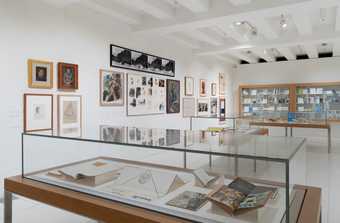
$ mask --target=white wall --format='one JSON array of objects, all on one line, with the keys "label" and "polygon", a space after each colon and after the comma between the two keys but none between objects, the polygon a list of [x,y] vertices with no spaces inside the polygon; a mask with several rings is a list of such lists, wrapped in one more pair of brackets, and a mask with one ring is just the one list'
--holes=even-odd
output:
[{"label": "white wall", "polygon": [[[325,82],[331,82],[340,81],[340,57],[334,57],[332,58],[315,59],[307,60],[290,61],[271,63],[253,64],[241,65],[234,69],[233,70],[233,91],[237,98],[238,96],[238,86],[244,84],[265,84],[288,83],[302,83]],[[319,140],[322,138],[325,144],[327,135],[325,130],[313,129],[315,130],[297,129],[295,132],[295,136],[309,137],[310,140]],[[334,142],[340,141],[340,127],[335,124],[332,128],[332,134]],[[271,128],[271,134],[276,135],[283,135],[284,131],[283,128]],[[234,100],[234,108],[237,113],[238,111],[238,100]]]},{"label": "white wall", "polygon": [[[182,114],[160,115],[141,117],[126,117],[125,107],[99,107],[99,69],[109,69],[109,44],[112,43],[170,58],[176,60],[176,79],[183,80],[185,75],[195,76],[197,88],[200,78],[217,81],[218,73],[223,72],[227,74],[228,85],[231,83],[228,67],[213,59],[205,58],[197,58],[193,56],[191,51],[164,39],[139,36],[135,36],[119,23],[115,23],[112,18],[99,15],[90,10],[74,7],[66,10],[53,8],[37,0],[0,0],[0,80],[2,84],[0,91],[1,98],[0,121],[1,144],[0,161],[1,165],[0,172],[0,179],[7,176],[20,173],[21,163],[20,157],[21,151],[21,140],[20,135],[22,131],[23,113],[22,97],[24,93],[52,93],[56,95],[62,93],[56,90],[56,62],[63,62],[75,63],[79,65],[79,81],[80,89],[75,93],[83,96],[84,131],[91,130],[99,134],[98,124],[106,124],[171,128],[188,128],[189,124],[187,120],[182,119]],[[54,90],[44,90],[28,89],[27,84],[27,62],[28,58],[53,61],[55,66],[54,70],[55,86]],[[231,99],[231,91],[229,91],[227,97]],[[231,104],[227,107],[231,110]],[[195,95],[198,96],[198,89]]]}]

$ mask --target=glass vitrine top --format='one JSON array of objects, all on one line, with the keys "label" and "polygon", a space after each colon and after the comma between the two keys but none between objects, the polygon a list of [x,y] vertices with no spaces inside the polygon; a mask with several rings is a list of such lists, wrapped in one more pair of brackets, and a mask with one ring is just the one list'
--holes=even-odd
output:
[{"label": "glass vitrine top", "polygon": [[135,127],[107,126],[99,126],[99,133],[93,134],[86,134],[80,137],[72,137],[65,135],[61,135],[50,132],[29,132],[23,133],[23,137],[49,137],[60,140],[67,140],[84,141],[96,143],[101,143],[145,148],[152,149],[204,154],[235,157],[251,159],[266,160],[281,162],[286,162],[290,160],[302,146],[305,141],[305,138],[285,137],[276,137],[255,135],[259,129],[246,129],[230,130],[219,132],[166,129],[140,128]]}]

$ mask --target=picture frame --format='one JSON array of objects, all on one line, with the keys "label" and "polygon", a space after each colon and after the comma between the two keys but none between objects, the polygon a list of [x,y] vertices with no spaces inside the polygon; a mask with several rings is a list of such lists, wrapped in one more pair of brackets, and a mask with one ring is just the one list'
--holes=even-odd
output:
[{"label": "picture frame", "polygon": [[110,66],[113,67],[120,68],[137,71],[166,76],[175,77],[175,61],[173,60],[154,55],[131,49],[114,44],[110,44]]},{"label": "picture frame", "polygon": [[217,96],[217,84],[216,83],[212,83],[211,86],[211,96]]},{"label": "picture frame", "polygon": [[185,96],[194,96],[194,78],[189,76],[186,76],[185,79]]},{"label": "picture frame", "polygon": [[210,97],[210,106],[209,111],[210,109],[210,115],[213,116],[217,116],[218,112],[218,99],[216,97],[212,97],[211,99]]},{"label": "picture frame", "polygon": [[207,89],[206,80],[204,79],[200,79],[200,90],[199,88],[200,96],[202,97],[206,97],[207,95]]},{"label": "picture frame", "polygon": [[59,136],[70,137],[81,137],[82,135],[82,96],[78,95],[58,95],[58,134]]},{"label": "picture frame", "polygon": [[219,73],[218,77],[219,83],[219,96],[224,96],[225,94],[225,75],[223,73]]},{"label": "picture frame", "polygon": [[128,129],[124,127],[113,126],[107,125],[100,125],[100,140],[107,142],[123,143],[127,143],[127,131]]},{"label": "picture frame", "polygon": [[183,101],[183,116],[184,118],[189,117],[194,117],[196,113],[195,110],[196,107],[195,102],[195,98],[193,97],[184,97],[182,101]]},{"label": "picture frame", "polygon": [[54,78],[53,71],[53,62],[45,61],[40,60],[28,59],[27,63],[28,65],[28,87],[30,88],[51,89],[53,88],[53,76]]},{"label": "picture frame", "polygon": [[225,98],[220,98],[219,101],[219,117],[220,121],[225,121],[226,119],[226,102]]},{"label": "picture frame", "polygon": [[53,94],[35,94],[27,93],[23,95],[24,101],[24,132],[47,131],[53,131]]},{"label": "picture frame", "polygon": [[61,90],[77,90],[78,88],[78,66],[77,64],[63,63],[58,63],[58,89]]},{"label": "picture frame", "polygon": [[201,98],[197,99],[197,116],[209,116],[209,99],[207,98]]},{"label": "picture frame", "polygon": [[166,110],[168,114],[179,113],[180,113],[180,103],[181,105],[180,96],[180,92],[181,90],[180,85],[180,81],[178,80],[167,79],[166,82],[166,90],[167,88],[166,95],[166,101],[167,107],[166,105]]},{"label": "picture frame", "polygon": [[119,71],[109,70],[100,69],[100,90],[99,94],[100,100],[100,106],[123,106],[124,104],[125,80],[125,73]]}]

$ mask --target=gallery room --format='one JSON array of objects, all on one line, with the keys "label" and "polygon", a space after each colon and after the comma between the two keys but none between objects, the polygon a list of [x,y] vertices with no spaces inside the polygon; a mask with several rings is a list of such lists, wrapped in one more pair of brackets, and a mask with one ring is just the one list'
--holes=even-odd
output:
[{"label": "gallery room", "polygon": [[340,223],[340,217],[340,90],[340,0],[55,0],[0,0],[0,46],[1,114],[0,223],[190,223]]}]

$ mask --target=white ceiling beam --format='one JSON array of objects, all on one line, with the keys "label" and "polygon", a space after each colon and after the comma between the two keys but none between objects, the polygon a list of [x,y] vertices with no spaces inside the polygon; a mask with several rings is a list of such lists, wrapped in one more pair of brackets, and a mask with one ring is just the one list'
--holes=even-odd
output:
[{"label": "white ceiling beam", "polygon": [[268,21],[264,18],[259,18],[258,20],[254,21],[255,26],[260,34],[264,35],[265,38],[270,39],[275,39],[279,37],[277,33],[272,29]]},{"label": "white ceiling beam", "polygon": [[158,19],[169,19],[175,16],[175,10],[170,5],[163,2],[164,1],[156,0],[125,0],[123,1],[119,0],[118,3],[128,7],[132,7],[132,8],[140,10],[147,14],[152,16]]},{"label": "white ceiling beam", "polygon": [[193,12],[198,13],[208,11],[210,7],[210,0],[176,0],[177,2],[177,3]]},{"label": "white ceiling beam", "polygon": [[220,55],[216,55],[215,57],[220,60],[229,64],[235,65],[239,64],[239,61],[234,59],[227,56]]},{"label": "white ceiling beam", "polygon": [[170,33],[191,30],[214,26],[217,24],[225,24],[229,25],[236,21],[256,21],[257,18],[268,18],[277,16],[281,14],[291,14],[292,12],[299,13],[305,11],[314,10],[321,7],[331,7],[339,4],[339,0],[324,0],[320,1],[314,0],[298,0],[294,1],[290,0],[282,0],[278,1],[264,0],[252,4],[246,5],[243,7],[216,7],[208,12],[201,15],[182,17],[176,20],[172,20],[149,23],[142,26],[135,27],[134,30],[136,34],[163,35]]},{"label": "white ceiling beam", "polygon": [[245,38],[229,25],[228,27],[228,25],[216,24],[216,27],[224,33],[225,33],[226,36],[235,40],[236,42],[241,43],[247,42],[247,40]]},{"label": "white ceiling beam", "polygon": [[335,31],[340,31],[340,4],[337,8],[336,16],[335,25]]},{"label": "white ceiling beam", "polygon": [[212,45],[218,46],[223,44],[223,42],[218,40],[210,35],[202,31],[196,30],[192,31],[185,33],[191,37],[191,38],[196,39],[200,41],[202,41]]},{"label": "white ceiling beam", "polygon": [[295,24],[300,35],[308,35],[312,34],[313,30],[312,24],[311,22],[310,15],[304,11],[301,11],[297,12],[297,11],[292,13],[292,17]]},{"label": "white ceiling beam", "polygon": [[179,44],[180,44],[186,47],[193,49],[199,49],[200,47],[200,45],[191,40],[180,37],[177,35],[167,35],[169,36],[165,36],[168,38],[172,40],[173,40]]},{"label": "white ceiling beam", "polygon": [[335,42],[340,41],[340,32],[323,33],[319,33],[308,36],[300,36],[296,38],[292,39],[283,39],[269,40],[261,42],[257,42],[252,44],[242,44],[235,46],[228,45],[224,45],[216,47],[203,48],[194,52],[199,55],[212,55],[216,54],[227,53],[234,50],[244,50],[244,51],[248,50],[259,49],[282,48],[295,46],[302,45],[316,45],[321,43],[319,42]]},{"label": "white ceiling beam", "polygon": [[246,62],[253,63],[257,63],[258,61],[257,59],[243,53],[237,50],[232,50],[234,51],[230,51],[229,54],[233,55],[235,57],[240,59],[241,60],[248,61]]},{"label": "white ceiling beam", "polygon": [[262,49],[255,49],[251,51],[259,57],[267,61],[267,62],[271,62],[275,61],[275,58],[272,56],[266,51]]},{"label": "white ceiling beam", "polygon": [[128,12],[120,8],[116,7],[113,9],[106,7],[100,4],[95,2],[92,0],[81,0],[81,3],[86,7],[89,9],[90,9],[99,13],[101,13],[116,19],[126,23],[128,24],[135,25],[140,23],[141,18],[138,16],[131,14]]},{"label": "white ceiling beam", "polygon": [[277,47],[277,50],[288,60],[296,60],[296,55],[287,47]]},{"label": "white ceiling beam", "polygon": [[315,45],[310,44],[306,45],[307,44],[303,45],[303,47],[305,50],[309,58],[318,58],[318,51]]}]

